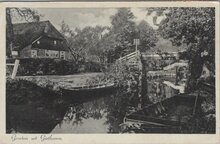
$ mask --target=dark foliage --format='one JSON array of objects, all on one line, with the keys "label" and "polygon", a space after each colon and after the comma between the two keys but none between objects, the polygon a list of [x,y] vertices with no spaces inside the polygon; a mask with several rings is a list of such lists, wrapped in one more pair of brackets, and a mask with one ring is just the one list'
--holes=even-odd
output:
[{"label": "dark foliage", "polygon": [[[215,8],[175,8],[177,7],[171,8],[163,8],[148,8],[148,15],[155,11],[158,14],[155,17],[155,24],[158,16],[165,16],[166,18],[160,22],[158,32],[162,37],[171,40],[172,44],[177,46],[185,44],[187,45],[187,54],[186,56],[189,61],[189,70],[190,74],[187,83],[186,91],[190,92],[196,90],[196,84],[202,72],[204,63],[208,61],[214,64],[215,60]],[[215,67],[210,71],[215,71]],[[209,57],[209,59],[206,58]]]},{"label": "dark foliage", "polygon": [[[102,72],[100,71],[104,68],[103,67],[101,64],[93,62],[81,62],[77,63],[74,61],[70,61],[58,59],[53,59],[45,58],[35,59],[29,58],[27,59],[21,59],[20,62],[17,75],[20,76],[47,75],[68,75],[77,73],[82,72]],[[7,63],[13,63],[14,61],[14,59],[9,59],[8,58]]]}]

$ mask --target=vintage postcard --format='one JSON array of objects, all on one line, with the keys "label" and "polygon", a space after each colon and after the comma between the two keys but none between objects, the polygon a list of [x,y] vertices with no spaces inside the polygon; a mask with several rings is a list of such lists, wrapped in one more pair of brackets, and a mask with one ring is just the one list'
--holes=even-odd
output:
[{"label": "vintage postcard", "polygon": [[1,107],[0,144],[52,144],[93,143],[209,143],[214,144],[220,143],[219,128],[219,32],[219,2],[213,2],[38,2],[32,3],[28,2],[0,3],[0,20],[1,76]]}]

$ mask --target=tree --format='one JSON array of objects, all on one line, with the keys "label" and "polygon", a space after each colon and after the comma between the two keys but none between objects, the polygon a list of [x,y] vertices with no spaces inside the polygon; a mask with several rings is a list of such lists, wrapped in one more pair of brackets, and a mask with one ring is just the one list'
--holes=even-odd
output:
[{"label": "tree", "polygon": [[81,56],[79,53],[79,51],[75,49],[74,45],[73,47],[74,43],[74,39],[76,35],[74,31],[70,29],[69,25],[64,22],[66,21],[62,21],[60,25],[61,29],[60,27],[60,33],[64,36],[67,46],[72,54],[73,57],[75,61],[78,61]]},{"label": "tree", "polygon": [[87,26],[78,33],[77,34],[74,41],[74,47],[77,47],[82,50],[84,56],[87,60],[92,61],[93,61],[95,57],[96,61],[102,62],[101,61],[104,49],[102,48],[104,47],[100,47],[100,44],[102,37],[103,34],[102,33],[105,29],[105,27],[98,26],[94,27]]},{"label": "tree", "polygon": [[6,8],[6,55],[10,57],[11,56],[11,52],[14,48],[14,33],[13,28],[12,19],[23,19],[28,22],[33,21],[39,21],[42,15],[38,14],[38,12],[29,8],[17,8],[13,7],[11,8]]},{"label": "tree", "polygon": [[87,49],[87,53],[89,56],[93,56],[89,59],[91,60],[94,59],[94,56],[96,60],[100,62],[104,62],[105,56],[105,47],[102,47],[102,40],[104,35],[105,37],[105,30],[109,29],[108,28],[108,27],[97,26],[95,27],[90,29],[90,37],[89,35],[86,36],[89,36],[88,39]]},{"label": "tree", "polygon": [[8,8],[6,8],[6,55],[9,56],[11,55],[12,47],[12,45],[14,41],[14,35],[12,22],[11,15],[11,10]]},{"label": "tree", "polygon": [[141,51],[145,51],[149,49],[154,46],[157,41],[156,33],[154,29],[145,21],[141,21],[138,25],[135,24],[134,19],[135,17],[133,13],[127,8],[120,8],[116,14],[110,17],[111,19],[111,23],[112,25],[109,34],[105,37],[104,41],[109,44],[108,49],[108,56],[111,62],[120,57],[135,51],[135,47],[133,44],[133,40],[136,38],[140,39],[140,46],[139,46]]},{"label": "tree", "polygon": [[93,61],[96,59],[96,61],[103,62],[103,61],[105,58],[105,53],[104,55],[105,49],[105,47],[103,47],[102,38],[103,38],[105,34],[105,30],[107,30],[110,28],[106,27],[98,26],[94,27],[88,26],[82,29],[80,29],[76,28],[75,30],[71,30],[69,26],[63,21],[62,20],[60,32],[64,36],[67,42],[67,44],[73,55],[75,60],[77,61],[81,60],[86,61],[84,60]]},{"label": "tree", "polygon": [[190,75],[188,79],[187,86],[187,91],[191,91],[196,89],[196,84],[201,74],[203,65],[205,61],[209,61],[214,64],[215,62],[215,8],[150,8],[146,10],[148,10],[148,15],[155,11],[157,15],[154,19],[156,24],[158,16],[164,15],[166,18],[160,22],[158,31],[163,37],[171,40],[174,45],[179,45],[186,44],[188,49],[187,49],[189,56],[189,63]]},{"label": "tree", "polygon": [[107,63],[112,63],[114,61],[115,55],[115,44],[116,46],[115,38],[114,34],[110,31],[109,33],[105,34],[102,38],[100,42],[100,46],[103,51],[103,54],[107,60]]},{"label": "tree", "polygon": [[111,36],[114,40],[115,48],[115,57],[118,58],[131,52],[132,50],[132,43],[134,38],[135,28],[135,24],[133,20],[135,18],[133,14],[129,9],[125,8],[120,8],[116,14],[112,16],[111,15],[111,20],[112,28],[110,34],[110,38]]},{"label": "tree", "polygon": [[146,51],[155,46],[155,43],[158,41],[157,36],[155,31],[146,21],[142,20],[137,26],[137,28],[139,32],[140,42],[140,46],[139,46],[141,51]]}]

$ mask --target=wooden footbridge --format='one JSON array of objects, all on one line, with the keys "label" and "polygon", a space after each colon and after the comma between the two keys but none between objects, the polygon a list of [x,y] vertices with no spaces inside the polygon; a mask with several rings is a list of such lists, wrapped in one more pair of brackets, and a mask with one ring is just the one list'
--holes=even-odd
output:
[{"label": "wooden footbridge", "polygon": [[116,63],[124,63],[130,67],[134,68],[135,67],[139,69],[143,68],[142,67],[141,58],[140,60],[141,54],[139,50],[136,51],[129,54],[119,58],[119,59],[116,60]]}]

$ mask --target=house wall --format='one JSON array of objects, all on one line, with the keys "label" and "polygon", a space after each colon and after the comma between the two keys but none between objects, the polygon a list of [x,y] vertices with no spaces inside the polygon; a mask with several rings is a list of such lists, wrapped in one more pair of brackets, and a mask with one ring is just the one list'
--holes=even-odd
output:
[{"label": "house wall", "polygon": [[65,52],[65,59],[69,59],[69,53],[67,52]]},{"label": "house wall", "polygon": [[45,54],[45,50],[44,49],[32,48],[30,44],[29,46],[28,46],[20,51],[20,57],[23,58],[32,58],[32,51],[36,50],[37,54],[38,55],[34,58],[38,57],[36,58],[45,58],[46,57]]},{"label": "house wall", "polygon": [[36,51],[36,56],[34,55],[35,58],[61,58],[62,55],[62,59],[71,59],[71,53],[66,49],[63,41],[51,38],[45,37],[43,37],[38,40],[34,41],[34,43],[24,48],[20,51],[20,57],[25,58],[32,58]]},{"label": "house wall", "polygon": [[45,50],[43,49],[37,49],[37,57],[41,58],[45,58],[46,57],[45,54]]},{"label": "house wall", "polygon": [[73,56],[71,52],[68,52],[69,57],[67,58],[71,60],[72,58],[73,60]]},{"label": "house wall", "polygon": [[31,56],[31,45],[29,45],[27,46],[20,51],[20,57],[23,58],[30,58]]},{"label": "house wall", "polygon": [[71,53],[72,52],[65,52],[65,55],[66,59],[73,59],[73,57]]}]

